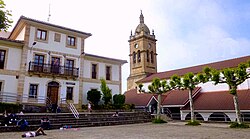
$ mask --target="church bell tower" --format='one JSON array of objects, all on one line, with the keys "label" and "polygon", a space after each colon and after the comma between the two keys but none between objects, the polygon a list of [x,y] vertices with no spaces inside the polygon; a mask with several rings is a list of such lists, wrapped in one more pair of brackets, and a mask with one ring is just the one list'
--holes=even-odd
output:
[{"label": "church bell tower", "polygon": [[129,42],[130,50],[129,56],[130,58],[130,74],[128,78],[127,79],[127,90],[133,89],[137,86],[136,82],[152,74],[157,72],[157,59],[156,46],[156,42],[157,40],[155,39],[154,30],[152,30],[152,34],[150,34],[150,30],[144,22],[144,17],[142,13],[142,11],[139,18],[140,22],[135,31],[134,34],[131,32],[130,38],[128,42]]}]

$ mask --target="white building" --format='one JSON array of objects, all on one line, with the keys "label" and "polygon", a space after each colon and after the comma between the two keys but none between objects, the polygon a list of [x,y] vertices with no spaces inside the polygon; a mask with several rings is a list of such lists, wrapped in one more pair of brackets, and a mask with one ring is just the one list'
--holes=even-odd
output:
[{"label": "white building", "polygon": [[85,45],[85,39],[91,36],[91,34],[41,21],[36,20],[21,16],[8,38],[0,38],[0,83],[1,101],[6,102],[20,102],[24,104],[39,105],[45,105],[49,101],[50,103],[60,105],[62,101],[60,100],[67,100],[67,102],[72,103],[80,109],[81,105],[87,103],[87,92],[91,89],[100,89],[100,79],[102,78],[106,79],[107,84],[112,91],[112,95],[121,93],[121,66],[128,61],[94,55],[85,53],[84,49]]}]

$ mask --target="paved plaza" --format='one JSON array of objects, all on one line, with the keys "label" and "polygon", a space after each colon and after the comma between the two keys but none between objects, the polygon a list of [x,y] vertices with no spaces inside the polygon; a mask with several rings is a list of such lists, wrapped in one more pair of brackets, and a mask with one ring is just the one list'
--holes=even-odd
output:
[{"label": "paved plaza", "polygon": [[[89,127],[81,128],[77,129],[71,128],[73,129],[59,130],[51,130],[45,131],[48,136],[38,136],[33,139],[250,139],[250,129],[230,129],[227,124],[218,124],[204,123],[200,126],[185,126],[185,122],[170,122],[165,124],[154,124],[150,123],[140,124],[120,125],[116,126]],[[17,139],[21,138],[21,134],[25,132],[11,132],[7,133],[0,133],[0,139]]]}]

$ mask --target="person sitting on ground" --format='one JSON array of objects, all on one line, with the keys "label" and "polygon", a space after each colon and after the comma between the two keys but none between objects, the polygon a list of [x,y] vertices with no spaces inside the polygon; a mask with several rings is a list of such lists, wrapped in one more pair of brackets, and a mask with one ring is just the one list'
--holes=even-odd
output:
[{"label": "person sitting on ground", "polygon": [[41,127],[44,129],[50,129],[50,121],[47,115],[46,116],[41,118]]},{"label": "person sitting on ground", "polygon": [[23,138],[28,137],[33,137],[41,135],[46,135],[44,131],[43,132],[43,128],[39,127],[36,131],[31,131],[27,132],[22,135]]},{"label": "person sitting on ground", "polygon": [[9,121],[10,119],[9,123],[15,125],[17,124],[18,120],[18,118],[16,114],[15,113],[11,113],[9,116]]},{"label": "person sitting on ground", "polygon": [[118,111],[117,111],[111,116],[116,117],[120,116],[119,115]]},{"label": "person sitting on ground", "polygon": [[28,123],[25,119],[21,119],[17,122],[17,126],[20,126],[20,130],[24,130],[28,127]]}]

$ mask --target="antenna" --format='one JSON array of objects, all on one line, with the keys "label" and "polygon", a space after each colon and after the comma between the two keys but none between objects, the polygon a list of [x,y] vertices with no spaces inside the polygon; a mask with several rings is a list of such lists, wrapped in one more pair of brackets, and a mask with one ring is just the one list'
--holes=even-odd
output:
[{"label": "antenna", "polygon": [[51,14],[50,13],[50,3],[49,6],[49,12],[47,20],[49,22]]}]

